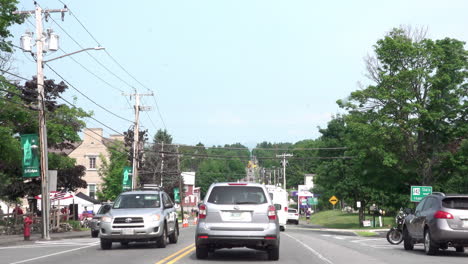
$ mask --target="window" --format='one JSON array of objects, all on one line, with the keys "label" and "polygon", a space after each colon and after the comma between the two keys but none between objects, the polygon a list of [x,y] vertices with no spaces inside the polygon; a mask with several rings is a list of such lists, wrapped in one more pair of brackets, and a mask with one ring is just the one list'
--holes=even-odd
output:
[{"label": "window", "polygon": [[96,193],[96,184],[88,184],[89,196],[90,197],[94,199],[95,199]]},{"label": "window", "polygon": [[96,157],[89,157],[89,169],[96,169]]},{"label": "window", "polygon": [[120,195],[115,202],[113,206],[114,209],[133,208],[159,208],[160,206],[160,200],[159,195],[160,194],[157,193],[153,194],[130,194]]},{"label": "window", "polygon": [[227,186],[219,186],[212,189],[208,202],[218,204],[262,204],[268,202],[262,188],[258,187],[249,187]]}]

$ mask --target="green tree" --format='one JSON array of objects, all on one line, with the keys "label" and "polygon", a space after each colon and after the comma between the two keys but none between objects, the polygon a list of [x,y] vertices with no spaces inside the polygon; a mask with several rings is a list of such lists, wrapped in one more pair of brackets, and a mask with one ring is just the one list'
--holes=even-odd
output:
[{"label": "green tree", "polygon": [[0,51],[4,51],[11,52],[11,41],[7,41],[8,38],[13,36],[8,28],[14,24],[19,24],[23,23],[24,19],[21,15],[14,15],[13,12],[17,9],[16,6],[19,2],[15,0],[0,0]]},{"label": "green tree", "polygon": [[443,176],[437,168],[442,165],[448,154],[459,151],[461,141],[468,133],[467,110],[467,54],[463,42],[447,38],[435,41],[416,34],[411,35],[403,29],[394,29],[383,39],[379,40],[375,46],[375,57],[368,58],[367,65],[372,84],[361,90],[353,92],[347,102],[339,101],[338,103],[349,111],[348,124],[356,129],[369,132],[366,140],[373,138],[380,141],[383,148],[372,147],[373,153],[381,159],[383,165],[389,168],[396,168],[405,175],[406,181],[412,184],[432,185]]},{"label": "green tree", "polygon": [[125,166],[129,166],[130,164],[127,158],[127,153],[125,150],[124,143],[119,141],[113,141],[108,145],[107,149],[110,155],[108,160],[103,156],[100,157],[102,164],[98,171],[99,174],[103,180],[102,188],[97,193],[99,200],[105,201],[109,200],[113,201],[122,191],[123,171]]}]

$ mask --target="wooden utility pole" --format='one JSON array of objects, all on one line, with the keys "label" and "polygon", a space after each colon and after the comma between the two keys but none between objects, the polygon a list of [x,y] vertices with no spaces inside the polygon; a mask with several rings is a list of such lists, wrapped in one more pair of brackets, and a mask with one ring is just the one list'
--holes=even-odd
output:
[{"label": "wooden utility pole", "polygon": [[[150,107],[140,106],[140,96],[153,96],[153,93],[148,94],[144,94],[134,93],[135,94],[130,94],[127,96],[134,96],[135,98],[135,104],[134,108],[135,114],[135,119],[133,139],[133,151],[132,174],[132,188],[134,191],[137,187],[138,181],[137,182],[138,176],[138,163],[139,157],[138,159],[139,149],[139,112],[142,111],[146,111],[150,110]],[[122,94],[125,95],[127,94]]]},{"label": "wooden utility pole", "polygon": [[294,155],[290,154],[283,153],[282,155],[276,155],[277,158],[282,158],[283,172],[283,184],[282,188],[286,190],[286,163],[287,163],[286,159],[287,157],[291,157]]},{"label": "wooden utility pole", "polygon": [[16,11],[12,14],[35,14],[36,26],[36,51],[37,73],[38,106],[39,114],[39,133],[40,155],[41,194],[42,194],[41,200],[42,218],[42,238],[46,240],[50,240],[50,200],[49,191],[48,168],[48,161],[47,132],[45,114],[45,104],[44,79],[43,68],[44,64],[43,57],[44,41],[42,20],[44,12],[47,15],[51,13],[62,13],[62,17],[68,10],[67,8],[61,9],[48,9],[44,10],[37,4],[34,11]]},{"label": "wooden utility pole", "polygon": [[184,212],[183,207],[184,195],[183,184],[183,180],[180,169],[180,157],[181,155],[179,153],[179,146],[178,144],[176,148],[177,158],[177,171],[179,179],[179,189],[180,205],[181,209],[182,219],[184,219]]}]

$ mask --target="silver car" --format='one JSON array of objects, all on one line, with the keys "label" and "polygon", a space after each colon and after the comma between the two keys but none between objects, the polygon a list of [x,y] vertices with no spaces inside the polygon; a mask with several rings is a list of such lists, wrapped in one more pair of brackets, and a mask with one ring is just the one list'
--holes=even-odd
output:
[{"label": "silver car", "polygon": [[281,209],[279,204],[273,205],[270,197],[264,185],[253,183],[216,183],[211,185],[202,204],[199,205],[199,220],[196,229],[195,239],[196,245],[196,258],[203,259],[208,257],[208,253],[221,248],[244,247],[267,251],[269,260],[279,260],[280,230],[276,210]]},{"label": "silver car", "polygon": [[177,214],[175,211],[173,202],[165,192],[157,190],[133,191],[123,193],[118,196],[109,212],[101,218],[100,225],[100,240],[102,249],[110,249],[113,242],[119,242],[125,247],[129,242],[138,241],[156,241],[157,245],[162,248],[166,247],[167,243],[177,243],[179,232]]},{"label": "silver car", "polygon": [[112,205],[107,203],[102,205],[101,206],[97,212],[90,221],[89,223],[89,227],[91,231],[91,236],[94,238],[98,237],[100,229],[100,221],[102,216],[103,216],[111,209]]},{"label": "silver car", "polygon": [[464,252],[464,247],[468,247],[468,195],[446,195],[442,193],[435,193],[425,197],[416,208],[414,213],[409,212],[405,219],[403,230],[404,242],[404,248],[407,250],[412,250],[415,243],[424,243],[424,249],[426,254],[430,255],[434,255],[438,252],[439,248],[446,249],[453,246],[457,252]]}]

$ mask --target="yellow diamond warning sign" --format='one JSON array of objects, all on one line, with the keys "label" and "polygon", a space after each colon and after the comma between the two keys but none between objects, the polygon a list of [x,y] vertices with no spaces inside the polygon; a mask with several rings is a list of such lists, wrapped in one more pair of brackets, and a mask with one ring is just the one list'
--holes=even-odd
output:
[{"label": "yellow diamond warning sign", "polygon": [[339,201],[335,196],[332,196],[329,200],[330,203],[334,205]]}]

